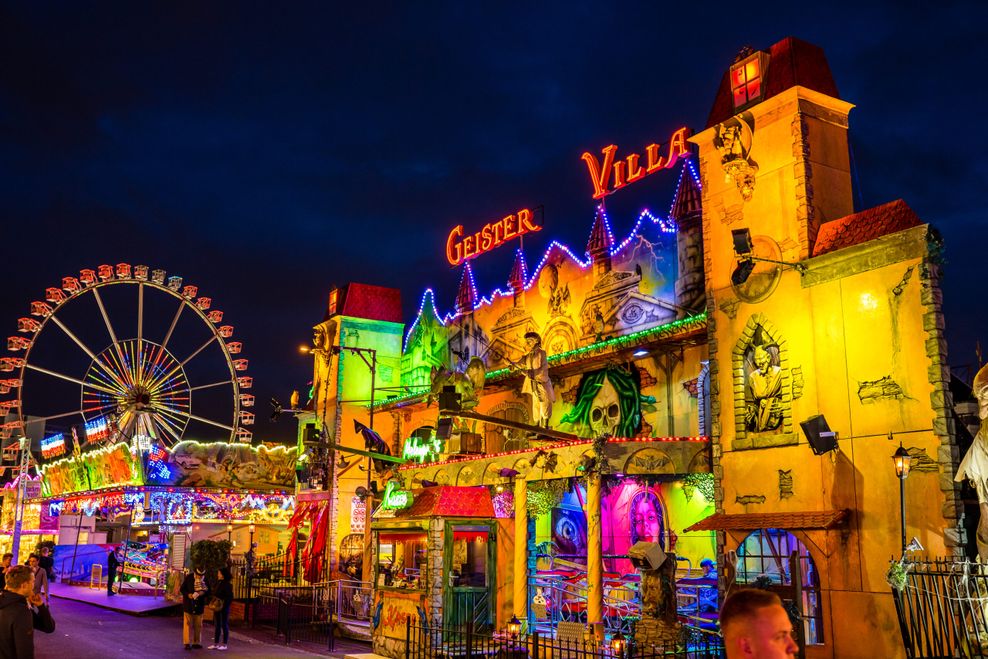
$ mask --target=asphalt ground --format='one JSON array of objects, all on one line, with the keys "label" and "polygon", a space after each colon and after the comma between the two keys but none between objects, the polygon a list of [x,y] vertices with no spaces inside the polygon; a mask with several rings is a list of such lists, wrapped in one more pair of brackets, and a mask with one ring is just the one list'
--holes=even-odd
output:
[{"label": "asphalt ground", "polygon": [[316,646],[287,646],[275,639],[272,631],[242,627],[231,627],[229,651],[207,650],[212,641],[214,629],[210,621],[203,624],[203,649],[186,651],[182,642],[182,617],[180,613],[172,612],[138,617],[71,600],[54,599],[51,607],[57,630],[51,634],[35,633],[35,659],[111,659],[117,657],[132,659],[205,658],[246,658],[341,657],[347,653],[369,652],[368,646],[348,641],[339,641],[336,652],[330,653]]}]

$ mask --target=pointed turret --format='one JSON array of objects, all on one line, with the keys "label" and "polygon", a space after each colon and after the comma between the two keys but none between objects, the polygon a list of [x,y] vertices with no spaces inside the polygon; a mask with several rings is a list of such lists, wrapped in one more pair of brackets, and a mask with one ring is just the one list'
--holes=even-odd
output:
[{"label": "pointed turret", "polygon": [[682,227],[683,225],[692,221],[700,222],[702,209],[700,188],[692,173],[689,162],[683,164],[676,192],[670,212],[670,217],[676,222],[678,227]]},{"label": "pointed turret", "polygon": [[468,260],[464,265],[463,273],[456,299],[455,308],[458,315],[472,312],[475,308],[478,297],[473,280],[472,270]]},{"label": "pointed turret", "polygon": [[510,289],[516,294],[522,292],[525,286],[527,279],[527,266],[524,255],[520,247],[516,252],[514,262],[507,282]]},{"label": "pointed turret", "polygon": [[680,308],[679,317],[684,317],[701,311],[706,307],[703,249],[701,189],[688,160],[682,168],[676,193],[669,216],[677,224],[677,237],[678,269],[675,287],[677,303]]},{"label": "pointed turret", "polygon": [[597,207],[594,222],[588,242],[586,251],[593,263],[593,278],[595,282],[611,269],[611,259],[610,254],[614,241],[606,214],[606,210],[603,200]]}]

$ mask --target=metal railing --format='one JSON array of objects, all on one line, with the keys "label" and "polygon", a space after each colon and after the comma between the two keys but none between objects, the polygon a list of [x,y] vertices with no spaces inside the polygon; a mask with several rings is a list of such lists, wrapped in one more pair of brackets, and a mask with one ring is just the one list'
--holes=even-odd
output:
[{"label": "metal railing", "polygon": [[589,640],[565,640],[536,632],[516,637],[483,634],[475,631],[470,624],[455,629],[417,625],[410,616],[406,621],[406,639],[405,659],[602,659],[696,659],[724,657],[723,642],[719,635],[684,626],[677,640],[661,646],[639,646],[632,643],[621,647]]},{"label": "metal railing", "polygon": [[[560,622],[571,622],[586,623],[587,594],[585,586],[571,583],[558,577],[532,576],[529,580],[530,627],[545,632],[556,628]],[[612,588],[604,595],[603,602],[604,624],[606,633],[611,634],[619,632],[627,636],[631,633],[633,624],[641,615],[641,603],[637,584],[629,582],[618,588]]]},{"label": "metal railing", "polygon": [[963,560],[947,559],[893,561],[904,569],[904,587],[900,590],[893,587],[892,592],[906,655],[910,658],[927,657],[988,657],[988,566]]},{"label": "metal railing", "polygon": [[308,585],[289,585],[269,584],[258,589],[251,621],[254,626],[273,626],[276,636],[282,638],[286,644],[298,641],[326,644],[332,650],[334,632],[340,623],[364,625],[370,630],[372,591],[370,582],[340,580]]}]

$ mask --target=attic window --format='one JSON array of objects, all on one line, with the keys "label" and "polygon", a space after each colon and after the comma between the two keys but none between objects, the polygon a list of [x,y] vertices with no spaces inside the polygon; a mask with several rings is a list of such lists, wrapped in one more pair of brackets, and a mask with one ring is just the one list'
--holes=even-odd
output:
[{"label": "attic window", "polygon": [[758,52],[745,59],[734,64],[731,68],[731,85],[734,104],[736,110],[752,102],[761,98],[763,78],[768,61],[768,53]]}]

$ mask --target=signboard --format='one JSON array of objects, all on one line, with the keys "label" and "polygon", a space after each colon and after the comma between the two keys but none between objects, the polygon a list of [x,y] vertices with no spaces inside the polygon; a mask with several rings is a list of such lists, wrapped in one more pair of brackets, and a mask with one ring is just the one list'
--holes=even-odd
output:
[{"label": "signboard", "polygon": [[411,506],[414,499],[412,493],[408,491],[399,489],[400,484],[394,481],[390,481],[387,485],[382,496],[382,501],[381,508],[385,510],[399,510]]},{"label": "signboard", "polygon": [[414,624],[420,624],[423,613],[421,609],[422,596],[417,594],[413,595],[390,591],[382,592],[380,624],[380,633],[385,637],[406,641],[406,621],[408,617],[412,618]]},{"label": "signboard", "polygon": [[427,438],[411,436],[404,441],[402,457],[409,462],[413,460],[419,463],[432,462],[438,460],[440,454],[442,449],[442,442],[433,433]]},{"label": "signboard", "polygon": [[458,225],[452,229],[448,236],[446,246],[446,255],[449,263],[454,266],[494,249],[507,241],[527,233],[539,231],[543,228],[535,223],[533,212],[529,209],[521,209],[515,213],[507,216],[497,221],[486,224],[476,233],[464,236],[464,225]]},{"label": "signboard", "polygon": [[602,150],[602,161],[598,161],[596,157],[589,152],[584,152],[581,157],[587,165],[594,190],[593,199],[600,199],[615,191],[662,169],[672,168],[680,158],[690,155],[687,140],[688,130],[685,126],[675,131],[670,138],[668,152],[665,156],[660,155],[660,144],[651,144],[646,147],[644,160],[639,153],[633,153],[620,160],[616,160],[617,145],[609,145]]}]

